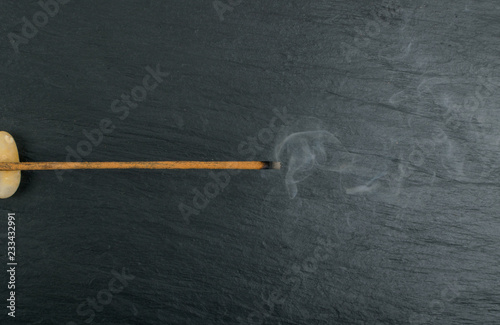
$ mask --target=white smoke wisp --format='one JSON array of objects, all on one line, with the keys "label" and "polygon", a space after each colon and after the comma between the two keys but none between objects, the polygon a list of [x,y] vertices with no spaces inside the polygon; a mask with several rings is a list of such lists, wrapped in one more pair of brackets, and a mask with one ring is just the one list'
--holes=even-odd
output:
[{"label": "white smoke wisp", "polygon": [[295,198],[298,192],[297,184],[303,181],[313,174],[314,170],[319,170],[335,172],[341,172],[350,166],[352,162],[352,157],[337,137],[325,130],[317,130],[292,133],[282,140],[275,148],[275,156],[277,160],[283,162],[286,169],[285,184],[290,198]]},{"label": "white smoke wisp", "polygon": [[387,171],[385,171],[380,173],[367,182],[366,184],[353,187],[345,189],[346,194],[352,195],[370,192],[378,188],[380,184],[374,182],[377,180],[387,175]]}]

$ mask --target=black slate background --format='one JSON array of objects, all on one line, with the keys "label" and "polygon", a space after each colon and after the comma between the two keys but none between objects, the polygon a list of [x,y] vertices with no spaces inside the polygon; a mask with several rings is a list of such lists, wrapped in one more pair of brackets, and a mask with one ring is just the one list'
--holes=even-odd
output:
[{"label": "black slate background", "polygon": [[[15,136],[22,161],[61,161],[86,138],[82,133],[97,128],[102,119],[111,119],[115,128],[84,158],[88,161],[182,160],[281,160],[285,166],[281,171],[246,171],[231,176],[229,184],[192,216],[183,215],[179,207],[193,206],[194,192],[213,182],[207,171],[71,171],[58,178],[55,172],[23,172],[21,187],[14,197],[0,202],[0,256],[7,263],[7,213],[16,213],[16,319],[9,317],[4,306],[0,324],[470,324],[498,324],[500,316],[499,247],[500,85],[500,4],[494,1],[418,1],[398,0],[356,1],[235,1],[221,21],[212,1],[172,0],[72,1],[62,7],[39,32],[16,52],[9,40],[9,32],[20,35],[24,17],[30,20],[41,9],[36,1],[7,1],[0,4],[0,98],[1,128]],[[111,110],[111,103],[141,84],[147,68],[159,66],[170,75],[123,119]],[[97,305],[92,318],[88,302],[103,296],[114,273],[124,271],[134,277],[108,302]],[[6,271],[0,289],[4,305],[8,296]]]}]

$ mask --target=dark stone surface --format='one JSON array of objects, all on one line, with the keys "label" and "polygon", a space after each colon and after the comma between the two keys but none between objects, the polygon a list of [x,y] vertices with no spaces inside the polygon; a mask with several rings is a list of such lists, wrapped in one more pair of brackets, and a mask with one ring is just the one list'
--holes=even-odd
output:
[{"label": "dark stone surface", "polygon": [[[22,161],[65,161],[75,151],[86,161],[182,160],[282,160],[283,170],[245,171],[235,175],[198,171],[113,171],[23,172],[21,188],[14,197],[0,202],[0,254],[7,269],[7,213],[16,213],[16,319],[10,318],[4,305],[0,324],[497,324],[500,318],[499,249],[500,64],[500,4],[494,1],[384,1],[232,1],[233,7],[219,15],[223,2],[185,0],[103,1],[90,0],[65,3],[36,34],[28,28],[22,30],[42,8],[34,1],[1,2],[0,103],[1,129],[10,132],[17,141]],[[169,73],[145,80],[157,88],[141,92],[148,67]],[[132,93],[146,97],[128,107],[114,101]],[[6,304],[8,275],[5,271],[0,286],[1,298]],[[100,139],[100,124],[113,124]],[[87,132],[95,143],[87,142]]]}]

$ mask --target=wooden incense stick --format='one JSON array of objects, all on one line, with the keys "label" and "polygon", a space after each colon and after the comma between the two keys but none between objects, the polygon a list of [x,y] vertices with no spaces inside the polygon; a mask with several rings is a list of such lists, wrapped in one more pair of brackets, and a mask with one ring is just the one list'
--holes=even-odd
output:
[{"label": "wooden incense stick", "polygon": [[114,169],[213,169],[246,170],[280,169],[282,165],[278,162],[266,161],[151,161],[129,162],[20,162],[17,146],[15,141],[11,134],[5,131],[0,131],[0,199],[5,199],[11,197],[18,190],[21,180],[21,171],[60,170],[87,169],[85,170]]},{"label": "wooden incense stick", "polygon": [[80,169],[234,169],[249,170],[272,169],[280,169],[282,165],[278,162],[264,161],[143,161],[141,162],[0,162],[0,171],[36,170],[57,170]]}]

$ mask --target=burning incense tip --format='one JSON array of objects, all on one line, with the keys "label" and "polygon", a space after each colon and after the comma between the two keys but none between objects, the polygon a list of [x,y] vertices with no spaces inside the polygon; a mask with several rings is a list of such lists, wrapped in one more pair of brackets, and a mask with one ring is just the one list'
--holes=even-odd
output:
[{"label": "burning incense tip", "polygon": [[277,170],[281,169],[281,163],[279,162],[268,161],[263,163],[267,164],[265,165],[267,166],[262,169],[273,169]]}]

